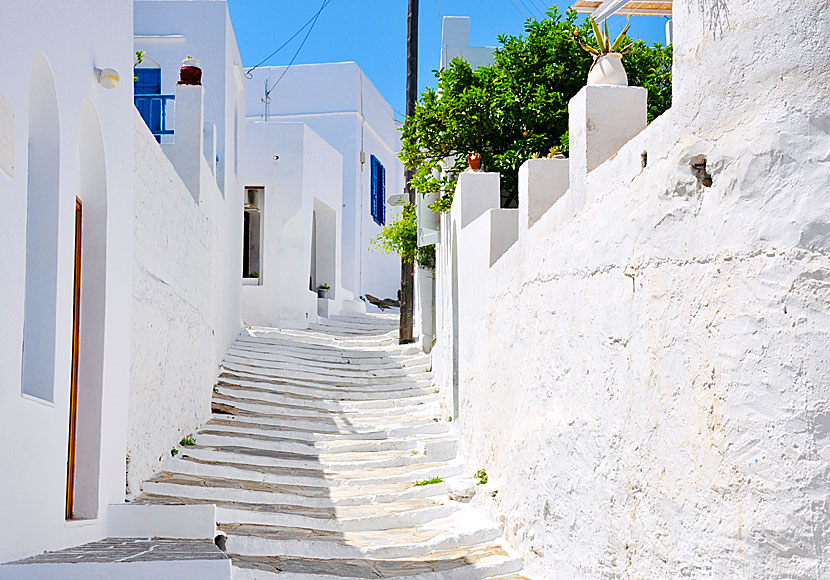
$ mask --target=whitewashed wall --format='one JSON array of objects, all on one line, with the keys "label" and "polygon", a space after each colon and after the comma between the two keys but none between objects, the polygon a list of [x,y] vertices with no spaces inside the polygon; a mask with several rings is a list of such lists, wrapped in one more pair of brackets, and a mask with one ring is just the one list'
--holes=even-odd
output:
[{"label": "whitewashed wall", "polygon": [[[675,107],[588,176],[584,199],[570,191],[491,265],[490,212],[457,231],[459,415],[454,420],[469,469],[486,468],[491,480],[474,499],[500,521],[511,542],[524,553],[530,578],[726,578],[781,579],[826,577],[830,533],[829,482],[830,334],[830,235],[830,171],[826,163],[829,144],[830,60],[812,31],[830,28],[830,6],[817,0],[794,9],[768,0],[721,2],[676,1]],[[439,270],[439,340],[433,360],[449,414],[452,407],[453,338],[452,225],[458,216],[458,198],[443,225]],[[697,156],[705,156],[714,184],[701,187],[689,164]]]},{"label": "whitewashed wall", "polygon": [[[123,501],[131,309],[133,103],[131,83],[132,53],[132,6],[127,0],[102,3],[87,1],[60,3],[38,1],[0,3],[0,101],[5,101],[0,152],[0,194],[4,210],[0,213],[0,402],[4,414],[0,424],[0,513],[4,522],[0,530],[0,562],[101,538],[106,532],[106,504]],[[56,263],[37,263],[37,273],[55,276],[54,355],[33,362],[54,367],[48,379],[52,400],[46,402],[21,393],[27,241],[27,220],[43,221],[56,208]],[[82,355],[78,444],[82,489],[76,488],[76,497],[91,520],[66,522],[65,511],[71,365],[75,196],[79,196],[96,221],[95,234],[86,225],[84,263],[98,269],[97,282],[83,295],[84,306],[94,296],[96,308],[82,307],[82,335],[95,341],[94,356]],[[36,119],[49,114],[41,109],[30,111],[30,86],[37,102],[50,90],[43,85],[54,85],[57,130],[45,136],[58,142],[57,153],[29,168],[28,148],[30,115]],[[37,206],[38,215],[27,215],[28,176],[50,173],[54,167],[57,178],[47,203]],[[106,90],[96,82],[94,67],[111,67],[120,73],[121,81],[117,88]],[[41,74],[45,69],[54,81],[45,82]],[[95,311],[93,321],[85,316]]]},{"label": "whitewashed wall", "polygon": [[[400,285],[400,261],[395,256],[384,254],[370,247],[370,242],[382,230],[371,218],[371,173],[370,156],[375,155],[387,170],[387,195],[403,192],[403,170],[397,155],[400,147],[398,129],[392,108],[354,62],[292,66],[270,95],[269,120],[305,123],[343,156],[342,253],[343,286],[356,300],[366,292],[381,297],[395,297]],[[247,112],[250,119],[264,120],[265,106],[262,102],[266,80],[272,87],[283,74],[285,67],[263,67],[252,72],[252,78],[247,81]],[[392,219],[396,212],[387,206],[387,220]],[[365,164],[360,162],[361,151],[365,152]]]},{"label": "whitewashed wall", "polygon": [[[335,214],[335,233],[339,241],[342,224],[342,156],[304,124],[248,120],[242,174],[245,186],[265,187],[261,226],[263,231],[259,285],[242,286],[243,320],[246,325],[301,328],[317,320],[317,294],[309,289],[312,243],[312,218],[316,200]],[[334,280],[320,280],[331,285],[332,312],[340,312],[346,291],[342,287],[340,269],[341,260],[335,260],[336,271]]]},{"label": "whitewashed wall", "polygon": [[208,209],[220,236],[214,250],[216,256],[211,274],[216,284],[212,299],[212,324],[216,334],[213,357],[218,363],[239,331],[240,278],[242,270],[242,190],[238,177],[240,152],[244,140],[245,96],[241,60],[225,0],[135,0],[134,5],[135,50],[145,50],[146,56],[159,64],[162,70],[162,93],[174,94],[183,57],[192,55],[200,60],[203,71],[202,83],[205,89],[204,116],[206,127],[215,127],[216,155],[214,171],[221,194],[216,208]]},{"label": "whitewashed wall", "polygon": [[[195,431],[210,416],[210,400],[218,366],[213,356],[215,335],[209,314],[215,281],[204,273],[212,270],[217,232],[216,226],[195,201],[141,119],[137,116],[135,136],[135,197],[132,354],[127,483],[129,496],[137,494],[142,481],[160,469],[162,461],[183,436]],[[217,185],[209,181],[215,193],[219,195]]]}]

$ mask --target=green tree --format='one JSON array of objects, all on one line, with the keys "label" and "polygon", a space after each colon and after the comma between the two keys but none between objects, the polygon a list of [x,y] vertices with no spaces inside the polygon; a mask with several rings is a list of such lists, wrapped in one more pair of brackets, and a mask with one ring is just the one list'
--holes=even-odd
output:
[{"label": "green tree", "polygon": [[[544,20],[527,19],[524,36],[503,36],[499,38],[500,46],[494,53],[494,63],[474,70],[463,59],[454,59],[448,67],[436,72],[437,88],[428,88],[421,96],[414,115],[402,130],[402,149],[400,157],[407,169],[414,170],[413,184],[420,193],[439,191],[452,192],[458,175],[467,167],[466,155],[476,152],[482,154],[482,169],[502,173],[502,206],[515,207],[518,197],[518,168],[529,158],[556,152],[567,153],[568,102],[585,84],[592,57],[577,45],[577,38],[587,44],[595,44],[588,19],[578,21],[576,12],[570,10],[563,14],[553,7]],[[649,121],[671,106],[671,47],[649,46],[639,40],[623,59],[631,84],[646,87],[649,91]],[[451,202],[451,193],[435,203],[436,210],[446,210]],[[438,172],[442,163],[448,166],[443,177]]]},{"label": "green tree", "polygon": [[399,215],[394,219],[385,225],[380,234],[372,240],[373,247],[384,252],[400,256],[404,262],[416,261],[421,268],[433,269],[435,265],[435,249],[433,245],[418,248],[417,242],[417,234],[416,209],[410,204],[406,204]]}]

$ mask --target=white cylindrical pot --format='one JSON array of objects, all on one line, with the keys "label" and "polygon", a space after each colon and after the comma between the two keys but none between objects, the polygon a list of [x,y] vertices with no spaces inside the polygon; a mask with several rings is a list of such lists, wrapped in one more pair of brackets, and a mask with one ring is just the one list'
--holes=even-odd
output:
[{"label": "white cylindrical pot", "polygon": [[622,56],[620,53],[611,53],[598,57],[588,75],[587,85],[605,85],[628,86],[628,81],[626,73],[621,60]]}]

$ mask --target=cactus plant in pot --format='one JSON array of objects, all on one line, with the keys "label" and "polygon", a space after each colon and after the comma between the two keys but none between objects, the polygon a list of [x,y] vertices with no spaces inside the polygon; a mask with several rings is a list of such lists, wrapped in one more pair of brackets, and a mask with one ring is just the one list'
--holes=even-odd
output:
[{"label": "cactus plant in pot", "polygon": [[589,18],[598,46],[596,47],[584,43],[579,40],[578,31],[574,31],[579,46],[593,56],[593,63],[589,69],[587,85],[607,85],[628,86],[627,75],[622,63],[622,56],[630,52],[635,43],[630,43],[623,47],[623,42],[627,39],[626,34],[630,25],[630,21],[612,44],[606,19],[604,23],[604,32],[593,18]]}]

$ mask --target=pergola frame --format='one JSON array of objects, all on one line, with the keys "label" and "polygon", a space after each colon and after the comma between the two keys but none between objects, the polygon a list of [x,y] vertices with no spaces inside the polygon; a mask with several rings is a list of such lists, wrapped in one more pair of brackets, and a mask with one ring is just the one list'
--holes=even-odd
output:
[{"label": "pergola frame", "polygon": [[672,0],[656,1],[608,0],[577,0],[573,6],[577,12],[590,14],[597,22],[602,22],[613,14],[630,15],[661,16],[672,17]]}]

